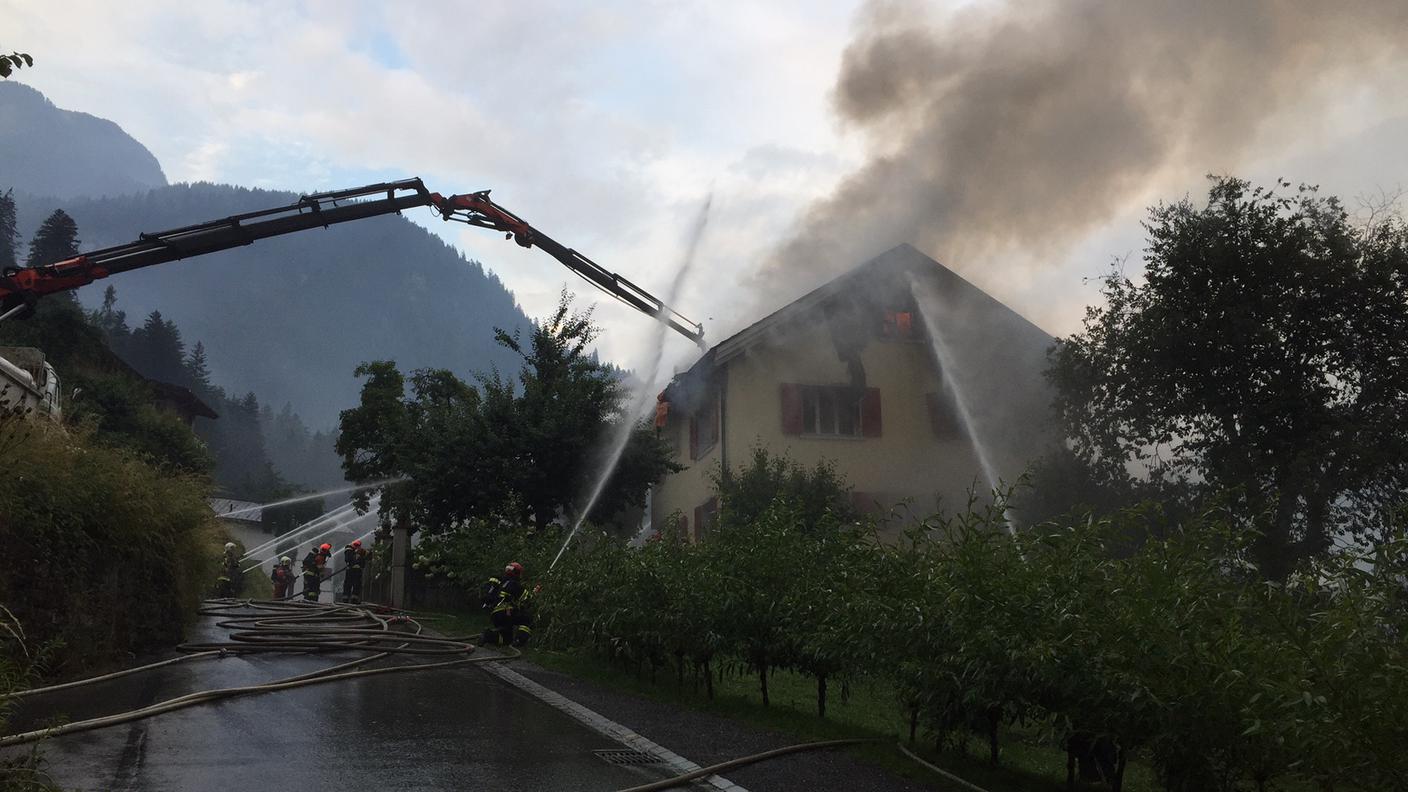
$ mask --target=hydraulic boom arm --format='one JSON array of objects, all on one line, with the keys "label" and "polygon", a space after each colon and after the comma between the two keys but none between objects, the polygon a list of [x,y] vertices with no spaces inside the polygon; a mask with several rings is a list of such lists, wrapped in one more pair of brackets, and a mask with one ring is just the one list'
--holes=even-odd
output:
[{"label": "hydraulic boom arm", "polygon": [[445,197],[429,191],[419,179],[410,179],[305,196],[292,205],[237,215],[220,220],[153,233],[142,233],[135,242],[89,252],[63,261],[32,268],[8,269],[0,275],[0,320],[24,312],[45,295],[73,289],[114,274],[251,244],[262,239],[430,205],[444,218],[507,233],[522,247],[538,247],[609,295],[661,321],[703,347],[702,326],[687,319],[642,288],[550,238],[488,198],[488,191]]}]

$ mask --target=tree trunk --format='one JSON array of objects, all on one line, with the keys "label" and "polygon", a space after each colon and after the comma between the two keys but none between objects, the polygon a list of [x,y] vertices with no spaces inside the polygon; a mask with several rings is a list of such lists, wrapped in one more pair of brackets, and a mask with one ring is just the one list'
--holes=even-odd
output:
[{"label": "tree trunk", "polygon": [[915,744],[919,713],[917,704],[912,704],[909,709],[910,718],[909,721],[909,745]]},{"label": "tree trunk", "polygon": [[990,752],[990,764],[995,767],[999,765],[999,745],[998,732],[1000,721],[1000,711],[995,708],[990,708],[988,714],[988,732]]},{"label": "tree trunk", "polygon": [[817,701],[819,717],[823,719],[826,717],[827,689],[827,675],[823,673],[817,675]]},{"label": "tree trunk", "polygon": [[766,664],[760,664],[758,669],[762,702],[765,707],[770,705],[768,686],[768,668]]},{"label": "tree trunk", "polygon": [[1067,788],[1068,792],[1075,792],[1076,776],[1076,755],[1073,744],[1069,739],[1066,746],[1067,758]]},{"label": "tree trunk", "polygon": [[1122,792],[1122,788],[1127,758],[1127,752],[1124,747],[1117,744],[1118,756],[1114,777],[1111,784],[1112,792]]},{"label": "tree trunk", "polygon": [[706,694],[709,701],[713,701],[714,697],[714,681],[710,659],[706,658],[704,662],[704,673],[706,688]]},{"label": "tree trunk", "polygon": [[676,652],[677,682],[677,690],[682,692],[685,670],[685,661],[683,652]]}]

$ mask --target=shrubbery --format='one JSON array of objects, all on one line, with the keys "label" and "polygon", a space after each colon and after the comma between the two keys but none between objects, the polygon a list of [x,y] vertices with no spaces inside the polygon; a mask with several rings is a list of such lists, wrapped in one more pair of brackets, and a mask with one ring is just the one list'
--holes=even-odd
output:
[{"label": "shrubbery", "polygon": [[64,673],[129,653],[148,650],[180,640],[182,628],[216,575],[218,536],[207,504],[205,480],[158,471],[129,450],[111,448],[94,440],[89,426],[67,432],[44,421],[0,417],[0,461],[6,473],[0,477],[0,547],[4,547],[6,572],[0,579],[0,602],[10,609],[29,637],[29,645],[50,647],[46,674]]},{"label": "shrubbery", "polygon": [[818,681],[818,702],[824,713],[827,681],[884,680],[918,728],[942,745],[982,734],[997,761],[1001,733],[1015,722],[1042,729],[1057,745],[1101,746],[1105,773],[1120,774],[1130,752],[1151,763],[1169,790],[1232,790],[1292,777],[1365,788],[1403,788],[1408,781],[1408,757],[1396,744],[1408,730],[1404,576],[1408,571],[1408,541],[1384,542],[1371,558],[1344,552],[1303,570],[1284,585],[1265,583],[1249,560],[1252,541],[1225,528],[1218,514],[1195,519],[1119,558],[1133,526],[1163,520],[1156,511],[1135,511],[1111,520],[1052,523],[1010,537],[997,509],[932,518],[907,530],[898,543],[882,544],[855,521],[830,520],[823,531],[806,530],[801,510],[784,499],[749,524],[729,523],[727,508],[708,542],[694,546],[666,539],[636,550],[590,537],[565,557],[543,590],[543,639],[558,646],[591,647],[617,659],[709,682],[722,663],[741,664],[756,674],[766,702],[767,675],[780,667],[813,675]]}]

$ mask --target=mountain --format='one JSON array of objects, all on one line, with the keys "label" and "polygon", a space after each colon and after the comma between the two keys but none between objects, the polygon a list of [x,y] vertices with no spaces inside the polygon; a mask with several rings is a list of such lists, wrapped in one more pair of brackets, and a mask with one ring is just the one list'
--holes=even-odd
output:
[{"label": "mountain", "polygon": [[[107,284],[116,287],[117,307],[136,319],[156,310],[179,326],[187,345],[201,340],[210,356],[211,381],[235,392],[255,391],[264,404],[290,404],[315,430],[334,427],[340,410],[356,404],[360,388],[352,370],[363,360],[391,359],[405,371],[425,367],[448,368],[465,377],[494,366],[517,369],[514,356],[493,341],[493,327],[522,328],[529,322],[498,278],[404,217],[386,216],[278,237],[249,246],[117,275],[81,289],[77,296],[88,307],[97,307]],[[53,209],[62,208],[76,220],[84,250],[130,241],[140,234],[296,202],[296,194],[200,183],[174,185],[133,195],[65,200],[18,196],[20,233],[27,237]]]},{"label": "mountain", "polygon": [[[261,404],[290,405],[313,432],[335,428],[339,411],[355,404],[361,388],[352,371],[362,360],[391,359],[405,371],[425,367],[449,368],[464,378],[495,366],[517,370],[516,358],[492,340],[495,326],[513,331],[530,325],[512,295],[493,274],[407,219],[390,215],[298,233],[231,250],[118,275],[79,290],[78,297],[89,309],[99,306],[105,286],[115,286],[118,308],[136,323],[155,309],[178,326],[188,347],[202,341],[210,359],[210,381],[232,393],[256,392]],[[53,210],[63,208],[76,220],[82,251],[128,242],[141,234],[294,203],[296,194],[205,183],[166,185],[160,166],[147,150],[109,121],[57,108],[34,89],[8,81],[0,83],[0,191],[15,189],[19,234],[27,240]],[[284,471],[297,482],[298,471]]]},{"label": "mountain", "polygon": [[65,199],[81,196],[121,195],[166,186],[167,180],[155,156],[113,122],[84,113],[58,109],[37,90],[11,80],[0,81],[0,184],[17,192],[54,196]]}]

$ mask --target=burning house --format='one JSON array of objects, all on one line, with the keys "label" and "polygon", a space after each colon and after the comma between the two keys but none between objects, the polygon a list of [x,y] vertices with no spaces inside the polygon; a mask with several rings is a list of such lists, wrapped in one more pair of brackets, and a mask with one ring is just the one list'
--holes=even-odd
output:
[{"label": "burning house", "polygon": [[659,398],[655,423],[686,469],[657,484],[651,496],[652,527],[658,530],[676,513],[687,535],[696,541],[706,535],[718,506],[711,490],[711,474],[721,466],[743,465],[754,446],[809,466],[829,460],[854,488],[854,503],[863,512],[887,511],[907,502],[915,514],[930,514],[937,504],[963,504],[970,491],[987,492],[997,481],[1014,482],[1054,439],[1049,390],[1042,373],[1054,338],[962,278],[906,244],[882,254],[769,315],[710,349],[692,368],[677,375]]}]

